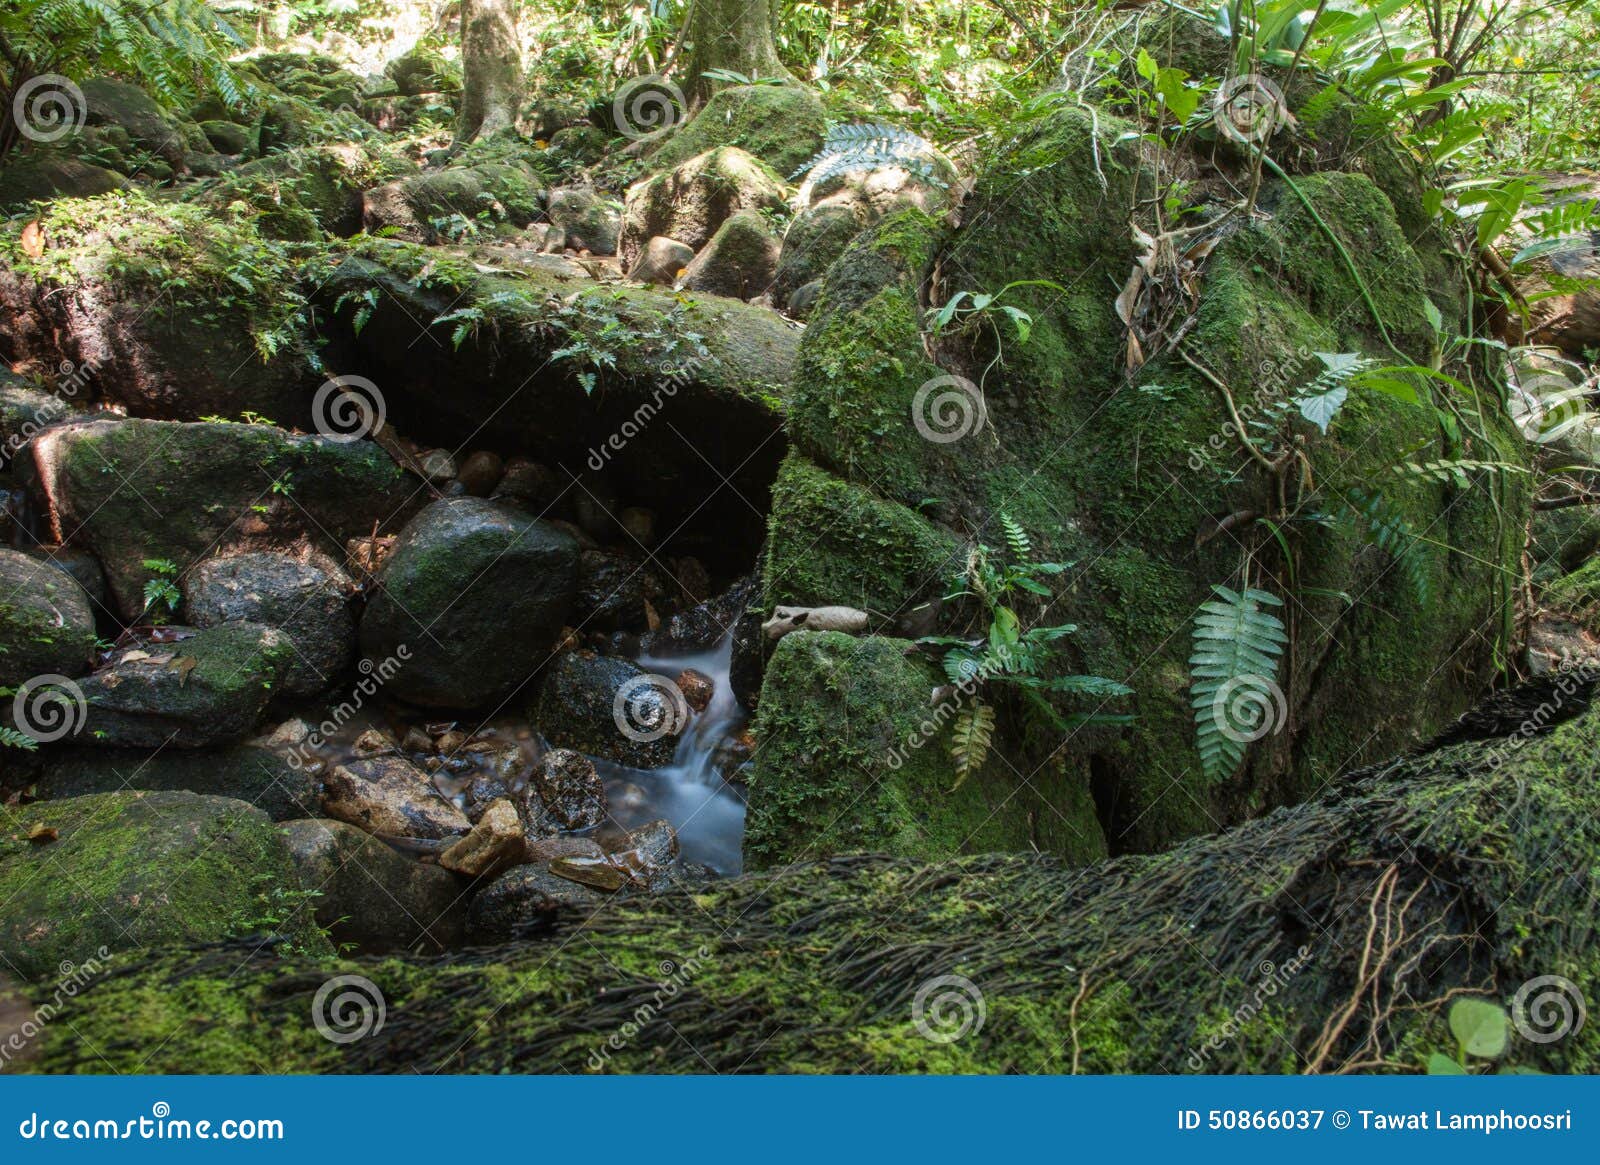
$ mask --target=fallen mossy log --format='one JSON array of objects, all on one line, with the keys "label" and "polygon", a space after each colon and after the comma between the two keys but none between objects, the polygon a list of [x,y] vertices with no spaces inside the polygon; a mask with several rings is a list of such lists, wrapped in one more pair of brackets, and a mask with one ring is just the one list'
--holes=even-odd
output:
[{"label": "fallen mossy log", "polygon": [[[1600,847],[1600,710],[1514,744],[1505,738],[1459,744],[1371,769],[1319,799],[1156,856],[1118,859],[1075,871],[1031,856],[980,856],[933,865],[851,856],[614,904],[596,916],[508,946],[431,959],[381,958],[331,965],[285,961],[240,944],[114,962],[108,972],[59,1006],[31,1068],[51,1072],[692,1071],[1266,1072],[1415,1070],[1429,1052],[1455,1050],[1443,1015],[1454,998],[1476,993],[1510,1005],[1520,986],[1540,976],[1562,976],[1587,997],[1600,986],[1594,870]],[[1600,1069],[1594,1023],[1546,1043],[1551,1015],[1536,1008],[1519,1018],[1504,1063],[1555,1072]],[[384,998],[384,1016],[319,1000],[341,1044],[317,1030],[318,993],[335,974],[363,975]]]}]

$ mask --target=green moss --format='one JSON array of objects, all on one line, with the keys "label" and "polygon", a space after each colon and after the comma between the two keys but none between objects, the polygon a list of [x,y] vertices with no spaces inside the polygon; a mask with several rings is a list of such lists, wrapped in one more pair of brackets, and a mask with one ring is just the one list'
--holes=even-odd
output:
[{"label": "green moss", "polygon": [[1543,599],[1546,604],[1566,609],[1580,618],[1586,628],[1600,635],[1600,557],[1587,562],[1576,570],[1556,580],[1544,592]]},{"label": "green moss", "polygon": [[955,797],[949,747],[957,705],[954,698],[935,708],[928,698],[943,678],[928,662],[908,656],[908,641],[876,637],[857,639],[835,633],[792,632],[780,641],[768,668],[755,730],[760,745],[752,778],[744,848],[746,864],[756,868],[863,849],[925,859],[971,852],[1026,850],[1036,845],[1086,861],[1105,853],[1087,786],[1049,766],[1017,768],[996,752]]},{"label": "green moss", "polygon": [[821,147],[827,119],[822,103],[811,89],[795,85],[753,85],[724,88],[715,94],[700,112],[651,156],[651,164],[659,169],[670,169],[706,151],[724,146],[736,146],[762,160],[784,177],[793,173]]},{"label": "green moss", "polygon": [[784,462],[774,486],[768,549],[763,570],[764,595],[767,605],[847,605],[864,609],[882,619],[901,614],[921,600],[936,597],[955,567],[956,540],[902,505],[880,499],[861,487],[830,475],[794,452]]},{"label": "green moss", "polygon": [[[84,964],[103,947],[114,951],[207,941],[275,928],[291,936],[303,953],[329,954],[328,944],[293,897],[300,890],[280,834],[264,814],[240,801],[178,792],[119,792],[0,809],[0,896],[7,904],[0,935],[0,951],[9,966],[32,978],[54,977],[63,963]],[[273,910],[279,911],[272,928],[262,926]]]}]

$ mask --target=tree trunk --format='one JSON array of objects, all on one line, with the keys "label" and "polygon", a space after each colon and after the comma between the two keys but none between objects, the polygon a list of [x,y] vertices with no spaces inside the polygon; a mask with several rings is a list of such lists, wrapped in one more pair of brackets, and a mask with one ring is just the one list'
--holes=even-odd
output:
[{"label": "tree trunk", "polygon": [[752,78],[775,77],[794,80],[779,58],[775,43],[775,30],[778,0],[694,0],[689,32],[692,45],[684,86],[691,105],[699,107],[721,83],[708,80],[703,73],[713,70],[725,70]]},{"label": "tree trunk", "polygon": [[515,0],[462,0],[462,22],[463,92],[457,140],[464,143],[515,127],[523,90],[523,70],[515,14]]},{"label": "tree trunk", "polygon": [[[1520,724],[1550,725],[1586,707],[1589,692],[1567,688],[1465,722],[1456,737],[1500,733],[1366,770],[1314,801],[1162,853],[1071,869],[1032,855],[974,857],[929,865],[878,857],[846,857],[606,904],[587,922],[567,918],[536,938],[436,959],[372,958],[333,966],[277,960],[253,944],[119,959],[108,973],[62,1005],[34,1068],[49,1071],[201,1071],[1177,1072],[1414,1070],[1430,1052],[1454,1049],[1443,1013],[1464,992],[1507,1003],[1527,981],[1551,975],[1592,1000],[1600,986],[1600,905],[1589,886],[1600,837],[1600,711],[1584,713],[1519,743],[1505,737]],[[341,970],[367,976],[385,996],[386,1023],[365,1038],[338,1046],[316,1032],[310,1013],[317,988]],[[1545,1043],[1513,1034],[1508,1063],[1574,1072],[1600,1069],[1600,1023]],[[1519,1016],[1524,1034],[1541,1019],[1531,1006]]]}]

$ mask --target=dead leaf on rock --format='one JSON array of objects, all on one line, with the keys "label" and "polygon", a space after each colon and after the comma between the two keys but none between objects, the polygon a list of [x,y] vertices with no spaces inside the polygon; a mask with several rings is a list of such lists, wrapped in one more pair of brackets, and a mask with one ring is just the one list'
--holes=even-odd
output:
[{"label": "dead leaf on rock", "polygon": [[36,259],[41,257],[45,249],[44,240],[44,232],[38,220],[33,220],[24,226],[20,240],[23,251],[29,258]]},{"label": "dead leaf on rock", "polygon": [[28,840],[36,844],[45,844],[56,841],[59,836],[58,828],[47,826],[41,823],[35,823],[30,829],[27,835]]},{"label": "dead leaf on rock", "polygon": [[176,670],[180,675],[180,686],[184,686],[190,674],[198,664],[198,660],[193,657],[179,657],[167,664],[168,670]]}]

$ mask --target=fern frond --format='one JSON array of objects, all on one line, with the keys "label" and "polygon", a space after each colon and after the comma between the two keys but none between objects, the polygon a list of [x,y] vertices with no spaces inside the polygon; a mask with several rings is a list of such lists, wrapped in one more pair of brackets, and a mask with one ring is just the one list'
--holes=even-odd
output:
[{"label": "fern frond", "polygon": [[1432,583],[1424,550],[1425,544],[1407,520],[1379,493],[1353,488],[1346,493],[1346,503],[1361,521],[1364,535],[1392,558],[1404,575],[1412,589],[1419,605],[1426,606],[1431,601]]},{"label": "fern frond", "polygon": [[0,726],[0,746],[12,747],[28,751],[36,751],[39,743],[31,737],[17,730],[4,726]]},{"label": "fern frond", "polygon": [[1242,594],[1220,585],[1212,586],[1217,597],[1202,604],[1195,620],[1190,664],[1192,705],[1196,726],[1196,742],[1205,776],[1214,780],[1230,775],[1242,760],[1247,744],[1277,724],[1283,696],[1275,681],[1280,656],[1288,638],[1282,621],[1266,607],[1281,607],[1281,600],[1267,592],[1247,588]]},{"label": "fern frond", "polygon": [[999,517],[1008,548],[1013,558],[1020,562],[1031,562],[1033,551],[1031,540],[1022,525],[1007,514],[1001,513]]},{"label": "fern frond", "polygon": [[1464,459],[1417,462],[1403,462],[1392,466],[1392,471],[1401,476],[1411,476],[1430,480],[1464,489],[1470,488],[1471,483],[1468,474],[1474,472],[1482,472],[1492,475],[1528,474],[1529,469],[1509,463]]},{"label": "fern frond", "polygon": [[951,757],[955,764],[956,780],[948,792],[953,792],[961,786],[970,775],[981,767],[991,747],[995,721],[995,712],[992,706],[976,702],[970,707],[962,710],[954,724],[954,736],[950,748]]},{"label": "fern frond", "polygon": [[803,185],[810,187],[838,174],[853,169],[875,170],[895,166],[901,167],[931,185],[945,187],[938,163],[950,164],[943,154],[927,140],[900,127],[871,123],[837,125],[828,132],[821,150],[794,172],[791,178],[805,177]]}]

